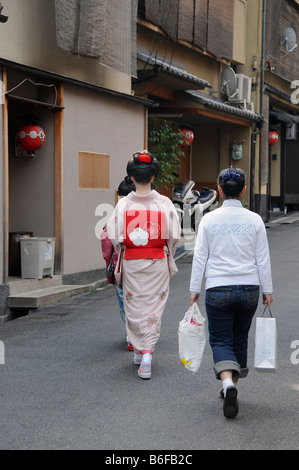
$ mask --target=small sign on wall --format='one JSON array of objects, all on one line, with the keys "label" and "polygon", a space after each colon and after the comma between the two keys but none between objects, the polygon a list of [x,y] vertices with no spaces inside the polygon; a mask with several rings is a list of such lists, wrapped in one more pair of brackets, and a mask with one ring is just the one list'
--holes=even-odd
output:
[{"label": "small sign on wall", "polygon": [[297,124],[298,123],[294,122],[290,125],[287,125],[286,128],[286,140],[297,140]]},{"label": "small sign on wall", "polygon": [[242,144],[233,144],[232,149],[232,159],[234,160],[238,160],[242,159]]}]

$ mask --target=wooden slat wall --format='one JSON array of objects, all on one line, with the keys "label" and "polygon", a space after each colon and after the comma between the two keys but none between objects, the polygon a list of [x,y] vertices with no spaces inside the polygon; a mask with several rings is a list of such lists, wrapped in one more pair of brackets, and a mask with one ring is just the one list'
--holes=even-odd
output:
[{"label": "wooden slat wall", "polygon": [[94,189],[109,189],[109,154],[104,154],[89,152],[79,151],[79,188]]}]

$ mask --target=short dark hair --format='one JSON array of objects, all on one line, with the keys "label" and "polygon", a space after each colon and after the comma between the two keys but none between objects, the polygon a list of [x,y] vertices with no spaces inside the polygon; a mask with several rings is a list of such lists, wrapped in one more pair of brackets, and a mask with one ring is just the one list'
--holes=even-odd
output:
[{"label": "short dark hair", "polygon": [[217,180],[218,185],[220,186],[225,196],[229,198],[237,198],[242,191],[246,183],[246,179],[245,174],[240,168],[235,168],[231,167],[223,170],[220,173]]},{"label": "short dark hair", "polygon": [[129,177],[133,176],[137,183],[145,184],[150,182],[152,176],[158,176],[160,171],[160,165],[157,159],[150,153],[145,154],[137,152],[133,154],[133,157],[129,161],[127,165],[127,173]]}]

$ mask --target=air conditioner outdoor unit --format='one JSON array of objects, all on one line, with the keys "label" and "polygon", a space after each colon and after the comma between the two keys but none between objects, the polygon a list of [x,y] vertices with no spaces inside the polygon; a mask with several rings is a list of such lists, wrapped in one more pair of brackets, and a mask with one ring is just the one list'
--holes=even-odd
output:
[{"label": "air conditioner outdoor unit", "polygon": [[228,97],[228,101],[232,103],[242,103],[251,104],[251,78],[242,74],[236,74],[237,84],[235,93]]}]

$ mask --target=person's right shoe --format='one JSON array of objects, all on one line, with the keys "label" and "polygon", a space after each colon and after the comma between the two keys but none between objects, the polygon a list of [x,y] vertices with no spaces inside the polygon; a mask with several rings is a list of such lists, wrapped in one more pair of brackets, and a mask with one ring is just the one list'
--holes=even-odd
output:
[{"label": "person's right shoe", "polygon": [[223,411],[225,417],[229,419],[231,419],[235,418],[238,413],[239,409],[237,398],[237,390],[235,387],[231,386],[232,387],[228,387],[226,391],[226,395],[224,396]]},{"label": "person's right shoe", "polygon": [[142,360],[140,366],[140,367],[138,370],[138,376],[143,379],[150,379],[151,377],[151,368],[152,354],[150,353],[144,353],[142,356]]}]

